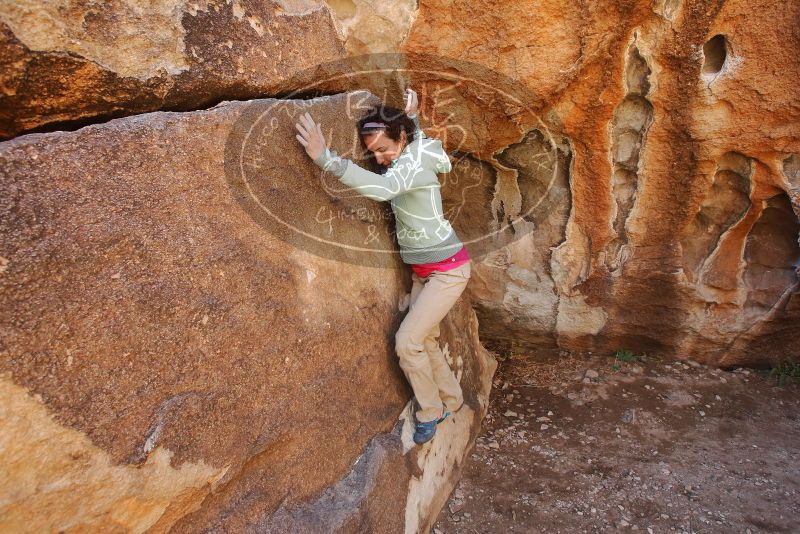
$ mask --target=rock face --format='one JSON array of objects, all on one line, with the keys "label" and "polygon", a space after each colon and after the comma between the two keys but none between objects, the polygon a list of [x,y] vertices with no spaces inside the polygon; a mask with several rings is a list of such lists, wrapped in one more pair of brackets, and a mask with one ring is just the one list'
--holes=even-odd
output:
[{"label": "rock face", "polygon": [[[403,49],[409,53],[455,58],[465,62],[454,69],[464,79],[444,107],[463,129],[450,144],[480,159],[461,158],[456,173],[469,173],[479,165],[485,178],[472,214],[454,223],[461,232],[475,232],[477,219],[488,229],[505,226],[470,284],[484,337],[537,346],[610,351],[620,348],[660,352],[720,365],[765,364],[800,356],[800,321],[798,154],[800,150],[800,95],[793,81],[800,73],[800,4],[761,0],[539,2],[534,10],[523,4],[492,0],[457,4],[446,12],[425,1]],[[477,69],[463,68],[469,61],[515,79],[529,92],[527,113],[480,94]],[[423,71],[428,63],[410,57],[417,87],[436,79]],[[454,20],[459,20],[458,34],[448,39],[429,38],[450,33]]]},{"label": "rock face", "polygon": [[[485,412],[494,362],[478,339],[550,349],[654,351],[722,366],[800,359],[800,223],[800,3],[784,0],[542,0],[534,5],[506,0],[460,2],[345,0],[91,2],[14,0],[0,4],[0,133],[0,231],[2,454],[11,468],[0,484],[0,530],[243,531],[425,531],[447,497]],[[442,336],[469,400],[430,446],[409,449],[409,390],[395,360],[392,343],[409,280],[396,252],[387,209],[345,190],[311,164],[294,138],[297,113],[310,111],[340,154],[360,160],[363,152],[353,128],[362,105],[381,99],[399,107],[408,84],[420,93],[422,122],[428,134],[442,139],[453,158],[453,171],[442,178],[445,211],[476,261],[465,298],[445,320]]]},{"label": "rock face", "polygon": [[[218,101],[283,95],[302,90],[299,74],[325,63],[368,54],[397,52],[416,16],[416,0],[400,0],[389,4],[375,0],[348,0],[327,3],[321,0],[160,0],[144,4],[131,0],[109,3],[16,0],[0,5],[0,135],[2,140],[27,132],[71,128],[123,116],[157,110],[194,110],[215,105]],[[337,92],[360,87],[340,78],[328,86],[315,88],[315,94]],[[305,80],[315,80],[320,74],[312,74]]]},{"label": "rock face", "polygon": [[0,88],[0,136],[6,138],[31,130],[70,127],[132,114],[162,109],[189,110],[210,106],[224,99],[244,99],[286,91],[281,81],[317,63],[340,58],[347,52],[328,8],[314,2],[206,1],[192,2],[161,0],[145,5],[132,1],[106,3],[14,0],[0,5]]},{"label": "rock face", "polygon": [[[294,138],[294,116],[307,110],[332,125],[354,94],[309,101],[257,100],[247,103],[224,103],[208,111],[188,113],[161,112],[122,119],[68,133],[31,134],[0,145],[2,250],[1,299],[3,339],[0,449],[6,468],[0,490],[0,530],[20,532],[69,531],[199,532],[208,530],[310,532],[325,524],[340,532],[425,530],[445,502],[486,411],[494,360],[478,341],[476,317],[464,300],[445,318],[440,341],[460,379],[467,402],[429,445],[411,448],[410,392],[394,355],[393,335],[403,314],[399,306],[409,286],[408,274],[396,254],[379,256],[370,264],[347,263],[298,249],[286,236],[268,232],[242,201],[243,188],[227,165],[238,138],[234,127],[250,114],[283,119],[273,137],[287,142],[260,145],[248,159],[255,200],[270,197],[299,219],[313,219],[320,206],[338,206],[355,212],[373,202],[362,197],[331,194],[323,182],[331,178],[314,167]],[[348,220],[339,224],[356,240],[373,224],[389,226],[387,218],[377,222]],[[353,127],[340,121],[341,132]]]}]

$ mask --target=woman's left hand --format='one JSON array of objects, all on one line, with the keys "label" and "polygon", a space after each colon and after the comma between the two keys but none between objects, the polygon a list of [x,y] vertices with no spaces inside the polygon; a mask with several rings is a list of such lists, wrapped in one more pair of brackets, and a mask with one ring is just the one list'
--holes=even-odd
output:
[{"label": "woman's left hand", "polygon": [[323,133],[321,129],[321,125],[314,122],[308,112],[300,116],[300,123],[296,123],[296,128],[301,133],[295,136],[304,147],[307,154],[312,160],[316,160],[326,150],[326,141]]},{"label": "woman's left hand", "polygon": [[411,88],[406,88],[406,102],[405,113],[410,116],[416,114],[418,109],[419,104],[418,99],[417,93]]}]

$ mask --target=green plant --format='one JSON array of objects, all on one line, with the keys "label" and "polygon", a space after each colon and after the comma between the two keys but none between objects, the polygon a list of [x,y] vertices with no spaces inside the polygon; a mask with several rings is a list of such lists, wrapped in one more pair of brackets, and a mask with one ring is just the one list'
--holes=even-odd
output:
[{"label": "green plant", "polygon": [[790,360],[786,360],[778,363],[778,365],[774,367],[769,371],[768,376],[777,378],[779,385],[782,386],[788,382],[793,382],[797,383],[800,382],[800,363]]},{"label": "green plant", "polygon": [[633,352],[624,349],[620,349],[615,352],[615,358],[620,361],[627,362],[631,362],[636,361],[637,357]]}]

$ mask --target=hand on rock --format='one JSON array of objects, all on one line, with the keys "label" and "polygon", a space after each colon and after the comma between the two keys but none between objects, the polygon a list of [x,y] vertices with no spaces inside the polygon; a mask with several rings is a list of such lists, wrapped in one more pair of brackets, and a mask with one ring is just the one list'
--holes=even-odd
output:
[{"label": "hand on rock", "polygon": [[417,93],[411,88],[406,88],[406,102],[405,113],[410,116],[417,114],[419,104],[418,99]]},{"label": "hand on rock", "polygon": [[325,138],[320,124],[315,123],[310,114],[306,112],[300,116],[300,123],[296,123],[296,128],[301,133],[295,136],[304,147],[307,154],[312,160],[316,160],[325,150],[327,146]]}]

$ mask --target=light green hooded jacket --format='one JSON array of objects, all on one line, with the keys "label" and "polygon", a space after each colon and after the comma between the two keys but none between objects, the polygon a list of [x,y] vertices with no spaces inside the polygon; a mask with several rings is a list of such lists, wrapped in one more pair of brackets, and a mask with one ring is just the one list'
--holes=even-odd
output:
[{"label": "light green hooded jacket", "polygon": [[408,264],[417,264],[438,262],[456,254],[463,245],[443,213],[439,182],[437,174],[450,172],[452,164],[439,139],[427,137],[421,128],[417,116],[410,116],[416,125],[414,140],[406,146],[399,156],[388,168],[384,175],[366,170],[348,159],[339,157],[336,152],[327,148],[313,163],[338,177],[339,181],[366,197],[378,201],[390,201],[396,222],[396,233],[402,260]]}]

